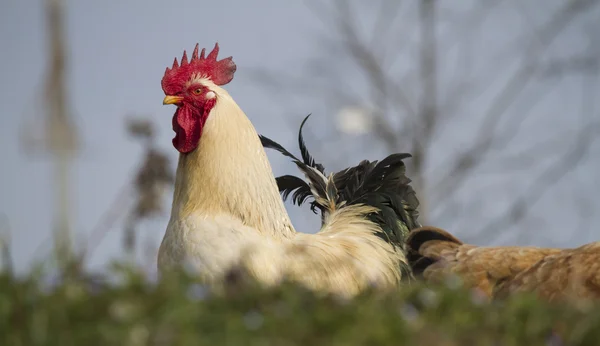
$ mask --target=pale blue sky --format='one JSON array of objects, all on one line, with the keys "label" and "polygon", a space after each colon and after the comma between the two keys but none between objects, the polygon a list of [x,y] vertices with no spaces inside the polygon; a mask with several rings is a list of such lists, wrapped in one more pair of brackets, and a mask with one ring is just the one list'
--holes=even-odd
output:
[{"label": "pale blue sky", "polygon": [[[127,137],[123,125],[125,116],[131,114],[147,115],[158,124],[160,145],[176,160],[176,153],[171,146],[171,124],[172,108],[162,106],[163,93],[160,88],[160,80],[166,66],[185,49],[192,50],[196,42],[211,48],[217,40],[221,47],[221,57],[233,55],[238,67],[235,80],[227,88],[261,133],[276,139],[284,138],[289,132],[291,145],[296,132],[290,132],[289,121],[283,119],[281,101],[275,100],[263,89],[251,82],[249,71],[256,67],[266,67],[278,71],[300,72],[315,50],[314,34],[322,29],[322,23],[299,1],[264,0],[242,1],[99,1],[68,1],[68,29],[70,59],[69,84],[72,107],[84,146],[72,173],[74,184],[73,205],[77,215],[75,226],[81,241],[110,205],[121,187],[129,178],[138,163],[141,147]],[[0,41],[2,49],[0,65],[0,155],[2,162],[0,173],[0,215],[5,214],[10,222],[13,255],[19,269],[27,266],[36,255],[41,243],[49,241],[52,222],[52,199],[51,172],[48,159],[38,159],[25,156],[20,151],[19,134],[23,125],[35,123],[41,119],[39,108],[46,52],[42,0],[4,0],[0,6]],[[92,264],[98,265],[121,253],[120,225],[109,233],[94,253]],[[331,104],[315,96],[289,107],[286,114],[297,118],[310,112],[318,114],[328,111]],[[593,158],[576,177],[586,182],[584,190],[593,188],[599,194],[598,160]],[[166,218],[144,229],[141,239],[151,237],[157,245],[164,232]],[[293,215],[300,223],[316,229],[318,218],[304,220],[311,213],[294,210]],[[544,108],[565,112],[578,98],[576,93],[565,103],[549,104]],[[514,23],[494,19],[498,34]],[[284,159],[273,154],[275,171],[282,173]],[[592,233],[565,246],[599,238]],[[597,216],[588,224],[600,226]],[[577,38],[583,29],[570,34]],[[552,204],[552,197],[541,206]],[[493,34],[494,39],[501,39],[502,35]]]}]

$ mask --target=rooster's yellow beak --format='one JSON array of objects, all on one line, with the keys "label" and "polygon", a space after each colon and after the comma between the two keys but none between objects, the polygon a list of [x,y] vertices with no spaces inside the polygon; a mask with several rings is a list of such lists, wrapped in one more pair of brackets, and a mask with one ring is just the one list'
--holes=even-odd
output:
[{"label": "rooster's yellow beak", "polygon": [[181,96],[175,96],[167,95],[163,100],[163,105],[167,105],[172,104],[178,105],[182,103],[183,97]]}]

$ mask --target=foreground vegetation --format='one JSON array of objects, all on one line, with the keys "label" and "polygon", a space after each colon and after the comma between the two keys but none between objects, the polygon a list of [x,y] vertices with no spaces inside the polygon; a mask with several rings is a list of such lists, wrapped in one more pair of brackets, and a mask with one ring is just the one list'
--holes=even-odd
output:
[{"label": "foreground vegetation", "polygon": [[471,292],[449,288],[431,288],[415,285],[387,295],[367,293],[350,302],[331,297],[317,296],[290,284],[275,290],[264,290],[235,281],[221,294],[212,294],[190,276],[183,273],[175,273],[157,282],[151,282],[142,274],[130,268],[118,266],[112,269],[111,282],[79,274],[51,280],[40,271],[21,279],[4,272],[0,278],[0,345],[301,345],[373,345],[377,344],[412,345],[597,345],[600,339],[600,310],[593,306],[549,305],[527,296],[520,296],[501,303],[487,303]]}]

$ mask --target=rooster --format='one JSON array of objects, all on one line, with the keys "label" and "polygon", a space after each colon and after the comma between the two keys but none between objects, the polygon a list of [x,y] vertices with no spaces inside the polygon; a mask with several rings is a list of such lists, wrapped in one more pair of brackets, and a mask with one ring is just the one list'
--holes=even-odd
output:
[{"label": "rooster", "polygon": [[[318,195],[323,197],[327,215],[319,232],[314,234],[296,232],[284,207],[275,178],[258,134],[250,121],[226,90],[221,87],[233,79],[236,67],[231,57],[217,61],[218,43],[207,56],[203,48],[199,55],[197,44],[189,61],[185,50],[179,63],[176,58],[171,68],[167,68],[161,82],[165,97],[162,104],[177,106],[173,119],[174,138],[172,143],[179,153],[171,215],[158,255],[158,270],[163,272],[182,265],[188,265],[195,269],[206,283],[217,287],[222,286],[231,270],[241,266],[248,274],[264,285],[274,285],[285,279],[296,282],[316,291],[352,296],[369,287],[387,289],[396,287],[403,279],[402,268],[408,266],[402,247],[404,236],[373,221],[375,216],[384,214],[366,198],[359,204],[340,203],[333,175],[325,176],[323,172],[308,165],[305,172],[313,178],[310,188]],[[396,155],[372,170],[388,171],[395,167],[403,167],[404,155]],[[402,185],[409,184],[403,173],[392,174],[388,179]],[[395,216],[395,222],[402,222],[402,213]],[[394,217],[387,212],[385,217]]]},{"label": "rooster", "polygon": [[408,259],[414,275],[423,278],[426,282],[439,283],[454,275],[462,279],[464,285],[479,290],[489,298],[504,298],[512,294],[524,292],[534,293],[546,300],[553,301],[576,299],[600,299],[600,242],[595,242],[572,249],[560,249],[510,246],[498,247],[482,247],[466,244],[444,230],[433,227],[422,227],[412,231],[407,240]]}]

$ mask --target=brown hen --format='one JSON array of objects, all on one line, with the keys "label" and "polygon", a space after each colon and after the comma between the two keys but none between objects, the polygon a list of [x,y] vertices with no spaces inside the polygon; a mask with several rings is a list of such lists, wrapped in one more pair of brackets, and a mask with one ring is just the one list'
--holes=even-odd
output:
[{"label": "brown hen", "polygon": [[567,299],[593,299],[600,298],[600,242],[591,243],[574,249],[563,249],[513,246],[483,247],[466,244],[444,230],[433,227],[421,227],[412,231],[407,240],[408,259],[414,274],[430,283],[441,283],[453,276],[459,277],[465,286],[479,290],[490,298],[504,298],[516,292],[532,292],[547,300],[553,301]]}]

